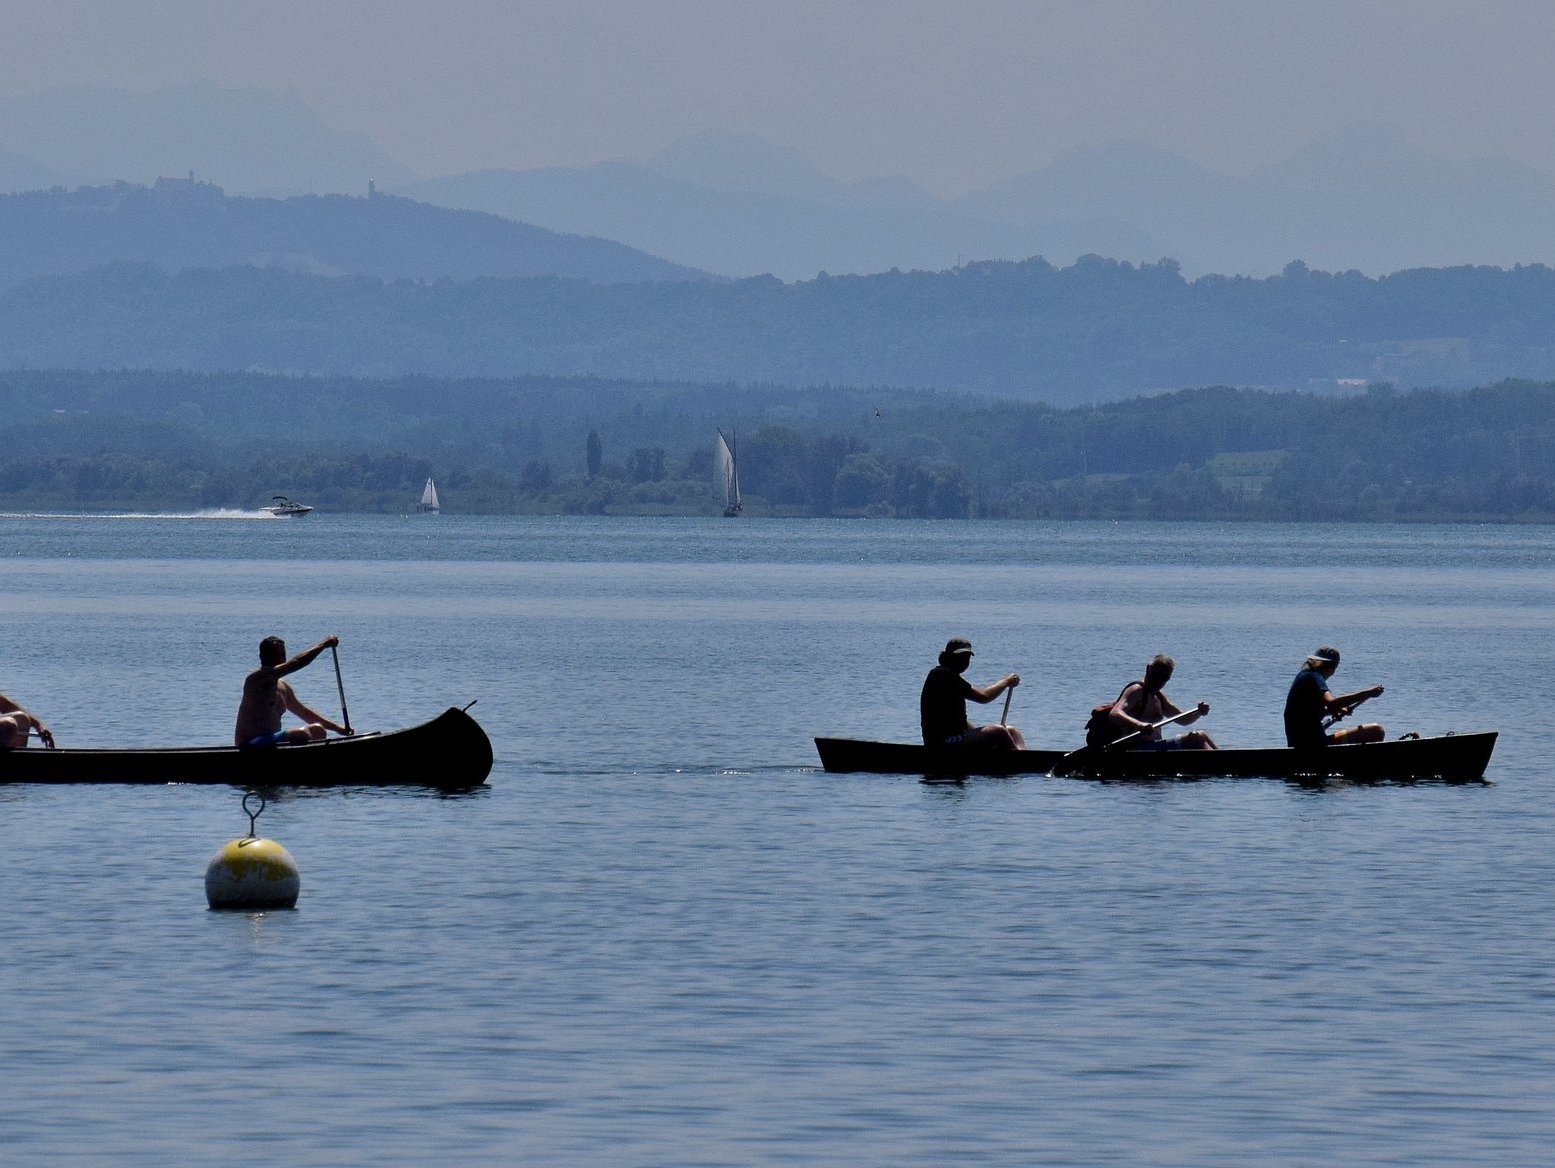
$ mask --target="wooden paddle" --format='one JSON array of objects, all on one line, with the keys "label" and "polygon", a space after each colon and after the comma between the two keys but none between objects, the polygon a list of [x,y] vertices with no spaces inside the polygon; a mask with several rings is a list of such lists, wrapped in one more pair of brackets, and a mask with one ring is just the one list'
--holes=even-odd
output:
[{"label": "wooden paddle", "polygon": [[343,723],[348,736],[353,734],[350,724],[338,654],[337,647],[331,644],[331,649],[337,681],[337,687],[341,703]]},{"label": "wooden paddle", "polygon": [[1200,705],[1167,718],[1119,738],[1100,747],[1086,746],[1066,754],[1056,762],[1047,774],[1051,777],[1063,776],[1065,764],[1080,755],[1099,753],[1116,748],[1144,735],[1148,732],[1159,729],[1201,712],[1204,704]]}]

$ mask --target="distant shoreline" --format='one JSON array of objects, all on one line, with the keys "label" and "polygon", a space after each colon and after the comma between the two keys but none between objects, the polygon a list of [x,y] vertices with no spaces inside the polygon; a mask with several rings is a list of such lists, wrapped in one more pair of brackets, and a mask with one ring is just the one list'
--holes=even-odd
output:
[{"label": "distant shoreline", "polygon": [[[738,522],[788,521],[903,522],[946,524],[980,523],[1137,524],[1143,525],[1198,524],[1265,526],[1487,526],[1538,527],[1555,525],[1555,515],[1511,516],[1445,514],[1435,515],[1294,518],[1290,517],[1219,515],[982,515],[962,517],[887,516],[840,512],[822,515],[747,507]],[[591,512],[519,510],[497,511],[444,511],[437,517],[419,516],[408,508],[393,510],[318,510],[304,518],[278,517],[231,508],[196,511],[176,508],[161,509],[131,505],[95,510],[64,506],[35,509],[19,508],[0,499],[0,520],[85,520],[235,522],[275,522],[284,525],[327,522],[330,517],[374,516],[422,520],[434,524],[445,519],[475,518],[598,519],[617,520],[648,519],[718,519],[721,526],[728,521],[716,508],[651,510],[625,508]]]}]

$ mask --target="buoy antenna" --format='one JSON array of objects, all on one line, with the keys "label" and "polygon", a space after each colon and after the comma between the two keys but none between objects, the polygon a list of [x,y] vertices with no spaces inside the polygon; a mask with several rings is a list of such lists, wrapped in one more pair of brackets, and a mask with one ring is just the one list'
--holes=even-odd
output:
[{"label": "buoy antenna", "polygon": [[[245,841],[256,839],[255,822],[266,806],[266,800],[263,794],[257,791],[248,791],[244,796],[242,802],[242,809],[249,817],[250,822],[248,834],[244,837]],[[252,810],[248,807],[251,799],[258,799],[258,806]]]}]

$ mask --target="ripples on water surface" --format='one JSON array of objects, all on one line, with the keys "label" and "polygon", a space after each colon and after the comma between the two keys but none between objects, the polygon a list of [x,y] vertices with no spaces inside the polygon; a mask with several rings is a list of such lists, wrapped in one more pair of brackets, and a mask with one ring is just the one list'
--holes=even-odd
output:
[{"label": "ripples on water surface", "polygon": [[[248,822],[226,789],[0,787],[0,852],[8,867],[0,952],[0,1163],[152,1166],[257,1156],[285,1164],[892,1165],[1540,1165],[1555,1146],[1555,959],[1548,670],[1555,624],[1555,531],[1503,528],[422,519],[320,516],[290,522],[0,518],[1,688],[42,712],[62,739],[82,746],[224,740],[258,637],[279,631],[295,649],[337,631],[354,724],[390,729],[474,698],[499,758],[488,789],[465,797],[367,790],[297,795],[270,804],[259,825],[298,857],[304,888],[298,911],[249,917],[205,911],[204,863]],[[1012,715],[1039,745],[1078,745],[1085,715],[1162,649],[1178,657],[1175,697],[1213,703],[1209,726],[1225,744],[1277,741],[1283,692],[1302,655],[1324,641],[1345,649],[1340,684],[1388,683],[1374,713],[1393,730],[1502,729],[1489,785],[1304,789],[1272,781],[1107,785],[1029,778],[929,788],[909,778],[819,775],[811,735],[912,738],[920,677],[950,634],[973,637],[976,680],[1022,671]],[[337,705],[327,659],[294,679],[304,699],[329,712]]]}]

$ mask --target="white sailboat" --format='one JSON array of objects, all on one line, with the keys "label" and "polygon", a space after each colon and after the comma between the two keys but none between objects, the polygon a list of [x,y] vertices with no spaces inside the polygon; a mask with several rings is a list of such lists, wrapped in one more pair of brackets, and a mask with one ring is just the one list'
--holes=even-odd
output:
[{"label": "white sailboat", "polygon": [[440,506],[437,491],[433,479],[429,477],[426,482],[418,507],[418,512],[435,514],[440,512]]},{"label": "white sailboat", "polygon": [[715,451],[717,481],[723,486],[725,496],[724,517],[737,517],[742,510],[737,464],[737,435],[735,442],[731,443],[718,429]]}]

